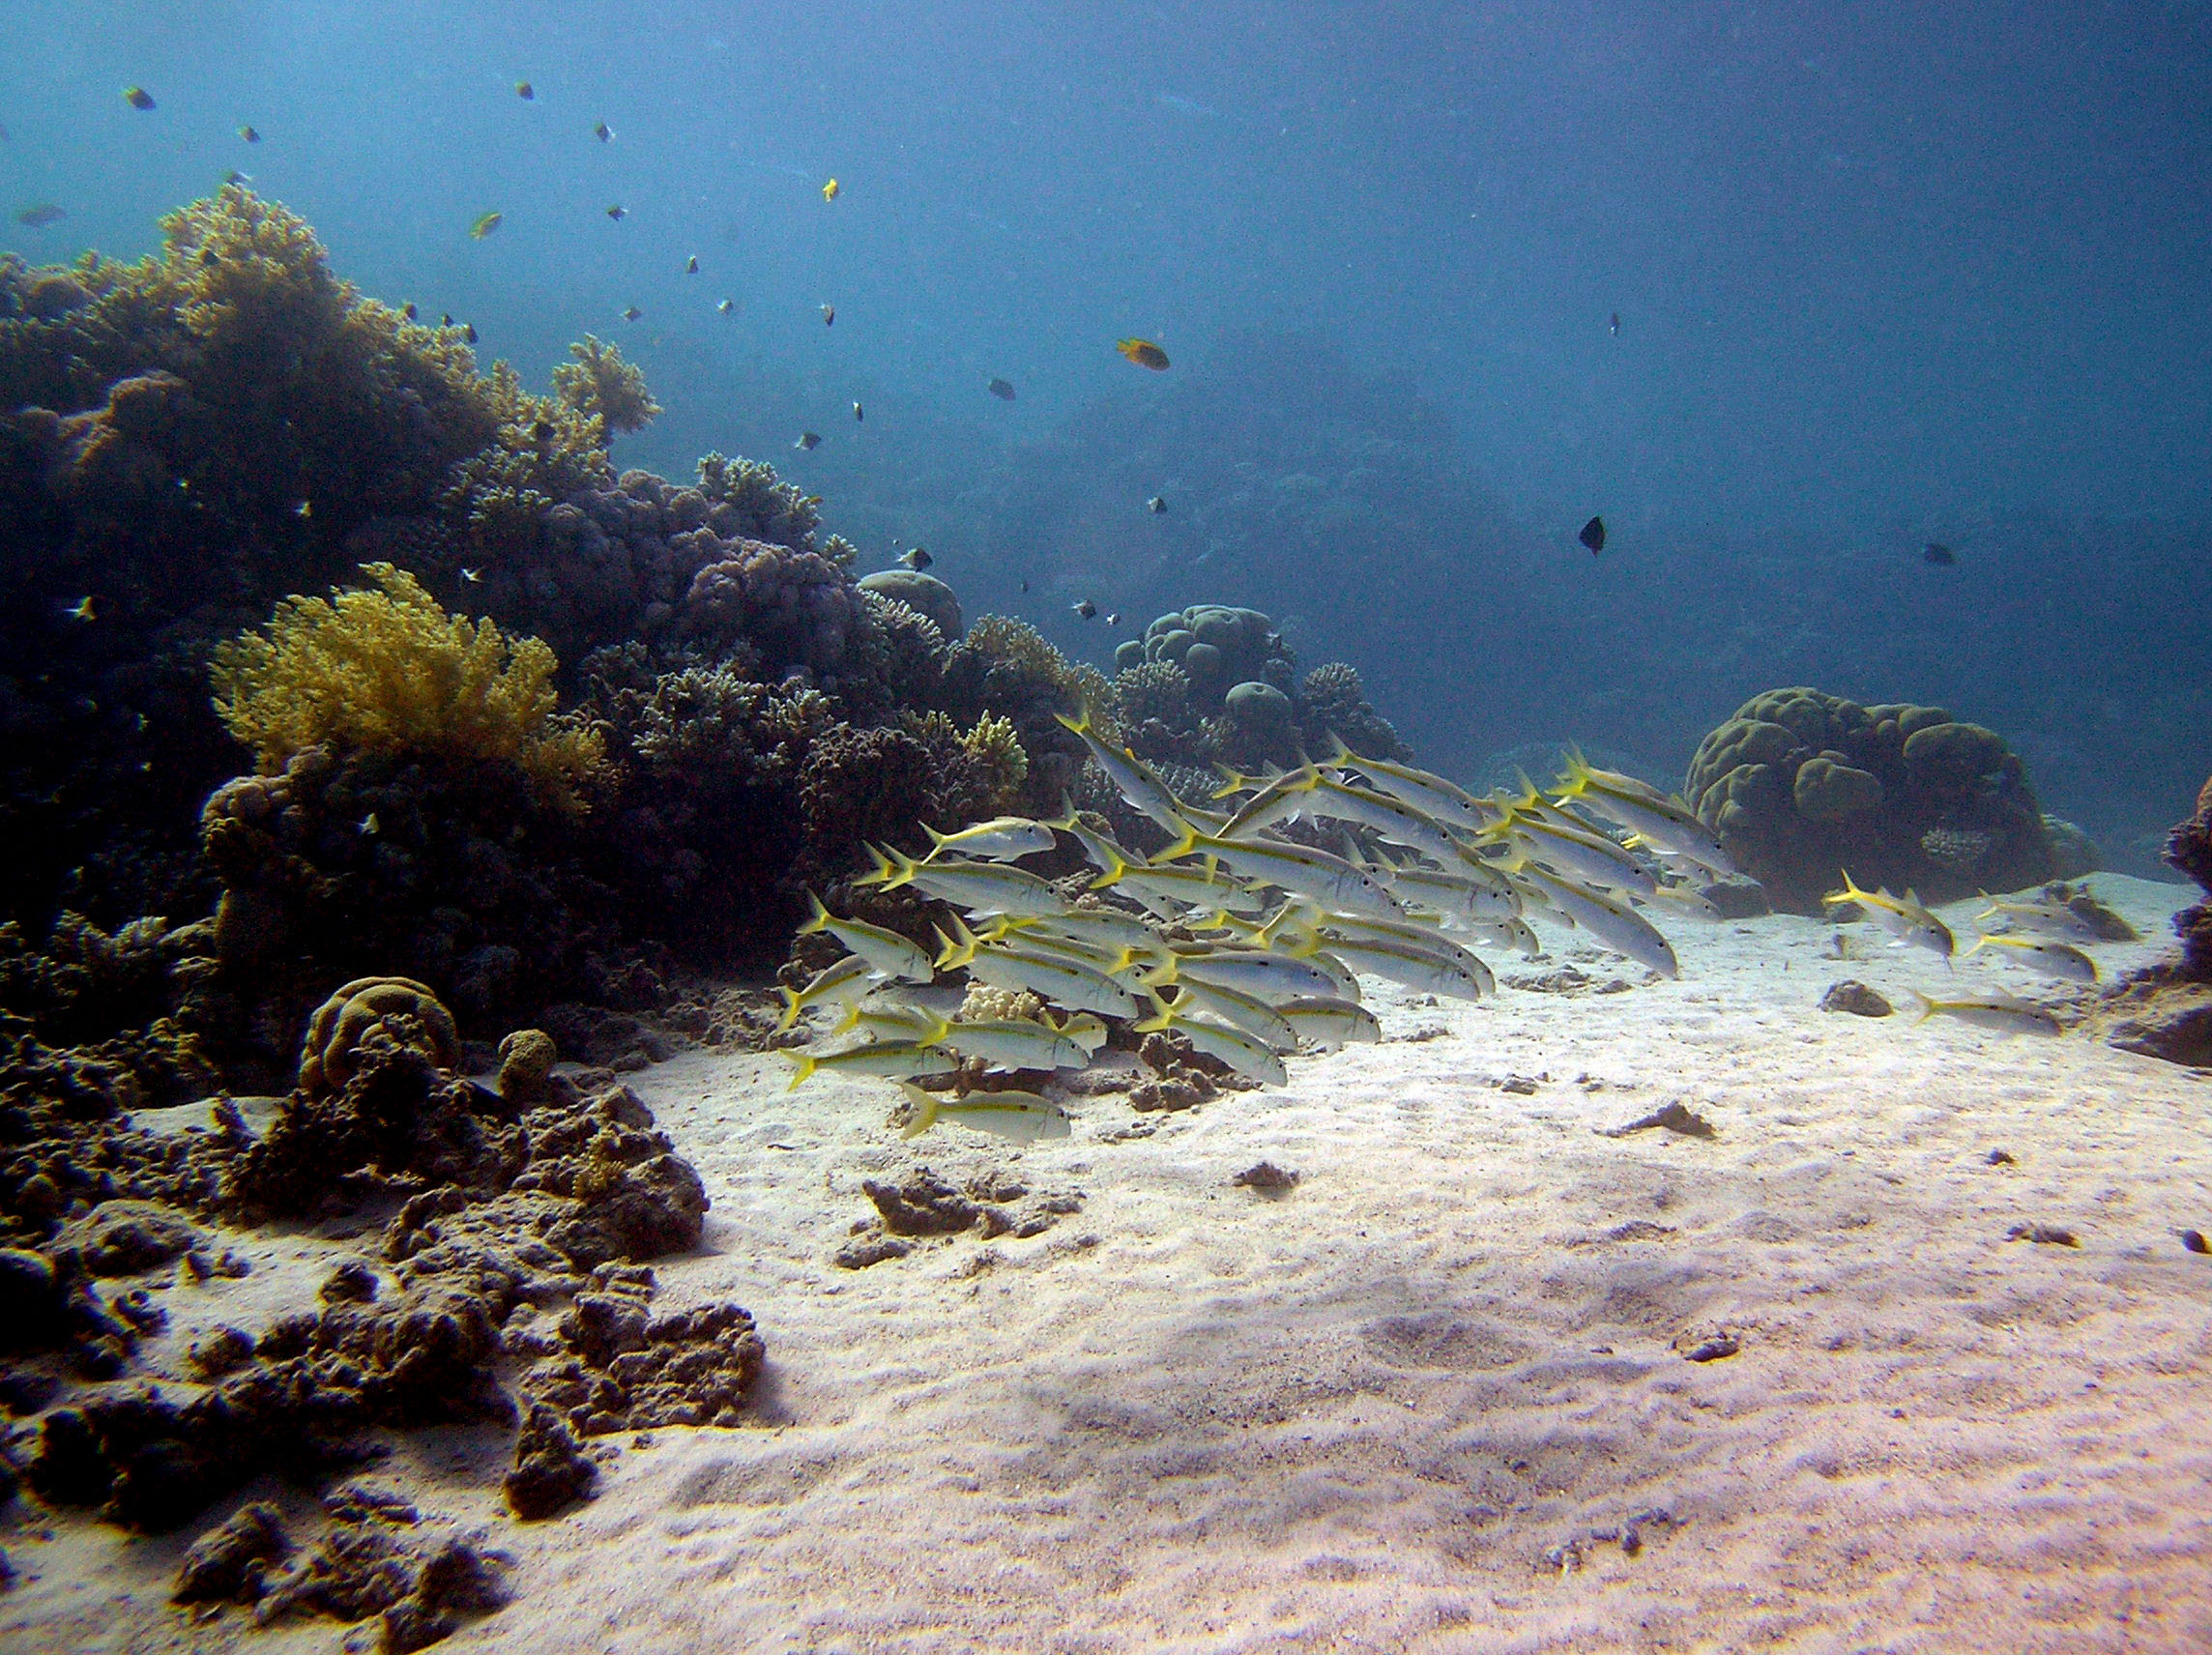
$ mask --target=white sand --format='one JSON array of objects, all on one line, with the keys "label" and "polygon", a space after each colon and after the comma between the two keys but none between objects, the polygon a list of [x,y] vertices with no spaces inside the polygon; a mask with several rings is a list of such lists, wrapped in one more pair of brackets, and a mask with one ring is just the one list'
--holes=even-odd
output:
[{"label": "white sand", "polygon": [[[886,1127],[888,1084],[818,1080],[787,1096],[777,1061],[691,1055],[639,1076],[639,1088],[713,1194],[708,1254],[660,1263],[663,1306],[731,1297],[754,1312],[771,1352],[757,1429],[658,1432],[607,1466],[600,1497],[554,1523],[519,1527],[496,1520],[496,1441],[398,1466],[425,1505],[484,1525],[514,1561],[515,1603],[441,1647],[463,1651],[1454,1650],[2125,1651],[2212,1649],[2212,1260],[2183,1252],[2175,1232],[2212,1226],[2212,1088],[2206,1077],[2072,1035],[2044,1040],[1816,1010],[1827,984],[1853,975],[1903,1002],[1906,987],[2043,981],[1978,958],[1950,973],[1926,955],[1826,961],[1830,928],[1779,916],[1742,925],[1673,922],[1684,980],[1612,995],[1506,992],[1484,1005],[1382,1003],[1390,1044],[1293,1062],[1289,1089],[1229,1095],[1183,1116],[1136,1118],[1119,1097],[1078,1101],[1074,1137],[1020,1152],[952,1126],[904,1146]],[[1009,1167],[1036,1191],[1081,1190],[1083,1209],[1030,1240],[955,1237],[856,1273],[829,1262],[869,1205],[859,1184],[920,1161],[951,1178]],[[38,1582],[0,1608],[10,1648],[184,1646],[155,1576],[176,1546],[49,1548]],[[2096,886],[2145,931],[2144,945],[2097,949],[2110,973],[2158,953],[2185,889],[2103,875]],[[1597,1135],[1678,1098],[1719,1136]],[[1303,1174],[1296,1189],[1267,1200],[1228,1181],[1263,1157]],[[340,1631],[312,1622],[240,1647],[332,1648]],[[1695,1364],[1674,1348],[1728,1330],[1739,1353]],[[2063,1226],[2079,1247],[2006,1240],[2023,1224]],[[1101,1141],[1145,1119],[1152,1136]]]}]

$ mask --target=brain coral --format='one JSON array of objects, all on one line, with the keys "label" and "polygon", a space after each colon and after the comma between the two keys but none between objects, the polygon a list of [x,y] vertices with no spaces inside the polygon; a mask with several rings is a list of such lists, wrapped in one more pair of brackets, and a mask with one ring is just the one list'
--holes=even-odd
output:
[{"label": "brain coral", "polygon": [[1763,692],[1703,739],[1690,767],[1685,796],[1747,873],[1762,882],[1775,908],[1812,915],[1847,867],[1861,884],[1915,888],[1930,902],[2037,885],[2052,876],[2052,847],[2022,762],[1998,734],[1935,708],[1896,704],[1866,707],[1806,687]]}]

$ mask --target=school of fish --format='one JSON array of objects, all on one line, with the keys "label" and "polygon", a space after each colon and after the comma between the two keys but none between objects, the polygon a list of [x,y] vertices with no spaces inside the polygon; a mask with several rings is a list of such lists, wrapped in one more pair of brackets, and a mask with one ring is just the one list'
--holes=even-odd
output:
[{"label": "school of fish", "polygon": [[[787,1053],[794,1088],[818,1072],[891,1078],[910,1088],[910,1133],[946,1119],[1020,1140],[1064,1135],[1065,1112],[1042,1094],[987,1089],[940,1096],[912,1086],[976,1060],[992,1070],[1030,1074],[1086,1067],[1118,1019],[1137,1032],[1168,1031],[1252,1082],[1282,1086],[1289,1055],[1382,1037],[1358,985],[1367,976],[1440,997],[1477,1000],[1497,992],[1481,948],[1538,952],[1531,912],[1665,977],[1677,975],[1676,956],[1647,912],[1711,910],[1699,885],[1736,872],[1710,830],[1675,797],[1571,755],[1556,787],[1477,798],[1431,771],[1349,751],[1263,777],[1233,774],[1204,806],[1179,798],[1142,759],[1081,720],[1063,719],[1128,805],[1171,836],[1165,849],[1142,856],[1087,823],[1071,808],[1060,819],[1001,818],[932,837],[925,857],[869,846],[874,868],[856,883],[887,891],[910,888],[954,911],[934,954],[900,933],[829,912],[816,897],[801,935],[828,933],[849,951],[802,987],[785,990],[784,1029],[818,1014],[830,1020],[810,1048]],[[946,973],[1043,1002],[1041,1018],[974,1021],[943,1008],[946,990],[928,986]],[[1092,874],[1078,895],[1018,865],[1064,837],[1081,846]]]}]

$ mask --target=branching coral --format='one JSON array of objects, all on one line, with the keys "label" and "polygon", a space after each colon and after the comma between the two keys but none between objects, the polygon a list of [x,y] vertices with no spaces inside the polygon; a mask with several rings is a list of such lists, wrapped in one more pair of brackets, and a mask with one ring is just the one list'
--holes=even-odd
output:
[{"label": "branching coral", "polygon": [[1029,773],[1029,760],[1011,721],[986,713],[959,740],[962,749],[981,765],[989,785],[994,807],[1013,805]]},{"label": "branching coral", "polygon": [[554,653],[536,638],[507,639],[493,623],[448,615],[412,576],[387,564],[364,566],[380,591],[341,590],[332,598],[287,597],[263,633],[248,633],[217,649],[212,669],[219,715],[268,773],[309,747],[328,744],[341,751],[419,755],[476,762],[512,761],[553,796],[572,798],[604,760],[599,734],[555,714]]},{"label": "branching coral", "polygon": [[568,346],[573,362],[557,367],[552,378],[558,400],[580,415],[597,419],[608,434],[639,430],[663,410],[648,392],[642,371],[624,358],[618,347],[588,334],[583,341]]},{"label": "branching coral", "polygon": [[781,481],[771,465],[711,452],[697,462],[700,491],[713,501],[732,507],[739,518],[731,533],[742,537],[771,542],[796,549],[809,548],[820,522],[819,498],[804,495],[796,485]]},{"label": "branching coral", "polygon": [[1332,733],[1361,756],[1405,760],[1412,757],[1412,750],[1400,738],[1392,725],[1367,702],[1359,672],[1347,662],[1325,662],[1307,673],[1299,691],[1301,724],[1308,741],[1317,753],[1327,751]]}]

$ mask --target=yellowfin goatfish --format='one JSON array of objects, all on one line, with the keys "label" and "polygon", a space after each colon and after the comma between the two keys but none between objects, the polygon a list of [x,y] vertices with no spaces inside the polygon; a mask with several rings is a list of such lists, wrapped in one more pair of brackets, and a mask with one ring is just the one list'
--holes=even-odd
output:
[{"label": "yellowfin goatfish", "polygon": [[980,945],[971,937],[961,944],[947,943],[945,956],[949,965],[964,967],[972,977],[990,986],[1015,991],[1026,990],[1066,1009],[1121,1018],[1135,1017],[1140,1007],[1137,1000],[1126,988],[1089,965],[1059,955],[1000,944]]},{"label": "yellowfin goatfish", "polygon": [[2075,982],[2094,984],[2100,979],[2097,965],[2086,953],[2064,942],[2004,935],[1983,934],[1965,953],[1968,957],[1988,946],[2007,949],[2023,964],[2045,974]]},{"label": "yellowfin goatfish", "polygon": [[863,1031],[871,1041],[889,1040],[921,1045],[934,1044],[930,1037],[944,1021],[926,1008],[897,1003],[875,1005],[855,1003],[848,1006],[846,1014],[828,1031],[832,1038],[857,1031]]},{"label": "yellowfin goatfish", "polygon": [[1468,830],[1479,829],[1497,820],[1498,812],[1441,776],[1406,765],[1357,756],[1332,732],[1333,754],[1327,767],[1334,769],[1353,769],[1364,774],[1375,789],[1392,795],[1405,804],[1444,825]]},{"label": "yellowfin goatfish", "polygon": [[1152,341],[1132,337],[1118,341],[1116,349],[1134,364],[1155,371],[1165,371],[1171,364],[1166,351]]},{"label": "yellowfin goatfish", "polygon": [[1289,1079],[1280,1056],[1263,1041],[1239,1029],[1184,1013],[1179,1002],[1172,1005],[1164,1000],[1154,1000],[1158,1008],[1154,1015],[1131,1026],[1136,1032],[1171,1031],[1180,1035],[1199,1052],[1223,1063],[1242,1076],[1269,1085],[1282,1086]]},{"label": "yellowfin goatfish", "polygon": [[1586,888],[1528,863],[1515,869],[1516,877],[1530,882],[1527,888],[1554,912],[1572,922],[1602,946],[1633,960],[1670,979],[1679,976],[1679,968],[1670,944],[1658,931],[1624,903]]},{"label": "yellowfin goatfish", "polygon": [[814,1004],[855,1000],[867,993],[880,976],[868,961],[857,954],[849,954],[821,971],[803,987],[795,991],[787,987],[779,990],[787,1003],[777,1026],[779,1031],[790,1029],[803,1011]]},{"label": "yellowfin goatfish", "polygon": [[1738,871],[1716,837],[1680,799],[1660,794],[1648,785],[1617,772],[1600,771],[1587,765],[1579,752],[1570,748],[1565,756],[1566,779],[1558,803],[1573,801],[1623,828],[1652,849],[1692,861],[1719,875],[1735,875]]},{"label": "yellowfin goatfish", "polygon": [[1174,985],[1180,997],[1177,1003],[1186,1004],[1221,1023],[1236,1027],[1279,1052],[1292,1050],[1299,1038],[1290,1023],[1264,1000],[1236,989],[1195,978],[1179,979]]},{"label": "yellowfin goatfish", "polygon": [[482,240],[494,233],[502,225],[504,215],[499,211],[488,211],[478,218],[472,224],[469,232],[472,239]]},{"label": "yellowfin goatfish", "polygon": [[1917,1025],[1939,1013],[1973,1027],[1996,1032],[2054,1035],[2063,1031],[2056,1018],[2047,1009],[2012,996],[1997,994],[1982,997],[1936,1000],[1916,991],[1911,992],[1920,1008],[1914,1021]]},{"label": "yellowfin goatfish", "polygon": [[1079,721],[1055,713],[1059,722],[1081,740],[1126,802],[1175,835],[1182,833],[1186,826],[1172,791],[1131,750],[1101,739],[1092,727],[1088,709]]},{"label": "yellowfin goatfish", "polygon": [[823,1056],[786,1051],[779,1055],[795,1068],[788,1089],[795,1089],[816,1072],[897,1079],[946,1074],[957,1068],[956,1059],[948,1052],[905,1041],[889,1041],[863,1045]]},{"label": "yellowfin goatfish", "polygon": [[1844,891],[1823,895],[1824,906],[1856,905],[1892,936],[1892,946],[1918,945],[1948,959],[1956,950],[1952,932],[1920,903],[1915,892],[1909,889],[1903,900],[1883,889],[1869,893],[1856,886],[1848,871],[1843,869]]},{"label": "yellowfin goatfish", "polygon": [[812,916],[797,931],[800,937],[826,931],[886,976],[925,983],[933,977],[928,956],[920,946],[897,933],[860,920],[840,918],[830,914],[812,891],[807,893]]},{"label": "yellowfin goatfish", "polygon": [[1382,1040],[1382,1028],[1372,1012],[1353,1001],[1315,997],[1297,999],[1275,1007],[1302,1044],[1332,1047],[1354,1043],[1373,1043]]},{"label": "yellowfin goatfish", "polygon": [[1069,1118],[1062,1107],[1034,1093],[1020,1091],[976,1091],[958,1098],[941,1097],[914,1085],[901,1082],[912,1109],[900,1135],[907,1140],[920,1136],[942,1119],[1021,1143],[1066,1138],[1070,1132]]},{"label": "yellowfin goatfish", "polygon": [[1354,972],[1382,977],[1418,991],[1475,1001],[1495,992],[1495,983],[1487,967],[1477,957],[1441,939],[1425,944],[1403,939],[1354,935],[1333,928],[1322,939],[1330,954]]},{"label": "yellowfin goatfish", "polygon": [[910,885],[932,897],[976,914],[1008,914],[1045,917],[1062,912],[1068,903],[1053,886],[1025,870],[996,862],[942,861],[919,862],[898,852],[865,847],[877,865],[874,872],[854,882],[889,890]]},{"label": "yellowfin goatfish", "polygon": [[1057,841],[1050,826],[1026,818],[1003,817],[975,824],[946,835],[922,823],[923,829],[931,837],[933,848],[925,861],[935,861],[949,852],[957,856],[970,856],[995,861],[1010,861],[1052,849]]},{"label": "yellowfin goatfish", "polygon": [[1340,963],[1324,953],[1308,953],[1301,957],[1254,949],[1210,949],[1184,951],[1178,949],[1171,962],[1149,975],[1153,987],[1192,980],[1208,981],[1236,989],[1274,1005],[1304,998],[1358,1000],[1357,988],[1352,973]]},{"label": "yellowfin goatfish", "polygon": [[2002,917],[2016,928],[2050,936],[2086,941],[2114,940],[2103,938],[2095,924],[2067,906],[2050,901],[2017,903],[1992,897],[1990,908],[1975,916],[1977,922],[1994,917]]},{"label": "yellowfin goatfish", "polygon": [[1328,909],[1391,916],[1403,910],[1375,878],[1333,854],[1302,845],[1272,841],[1237,841],[1202,833],[1197,828],[1185,825],[1178,841],[1162,853],[1159,860],[1175,860],[1204,854],[1240,878],[1266,883],[1313,899]]},{"label": "yellowfin goatfish", "polygon": [[1081,1069],[1090,1061],[1091,1050],[1073,1037],[1042,1023],[1023,1020],[939,1021],[919,1037],[922,1044],[944,1047],[962,1056],[1011,1070],[1042,1071],[1061,1068]]}]

